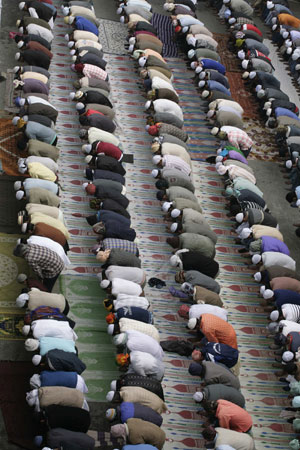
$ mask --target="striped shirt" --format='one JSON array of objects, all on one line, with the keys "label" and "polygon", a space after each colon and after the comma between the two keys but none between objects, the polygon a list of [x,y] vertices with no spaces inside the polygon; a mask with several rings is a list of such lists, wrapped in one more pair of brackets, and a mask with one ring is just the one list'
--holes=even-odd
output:
[{"label": "striped shirt", "polygon": [[119,239],[115,238],[107,238],[103,240],[102,245],[102,246],[104,250],[109,249],[121,249],[128,252],[133,254],[136,255],[138,250],[137,245],[133,242],[126,240]]}]

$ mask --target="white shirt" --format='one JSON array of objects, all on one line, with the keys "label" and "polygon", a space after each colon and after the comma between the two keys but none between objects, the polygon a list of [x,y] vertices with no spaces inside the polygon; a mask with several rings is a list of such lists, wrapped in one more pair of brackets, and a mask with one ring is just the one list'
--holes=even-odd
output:
[{"label": "white shirt", "polygon": [[111,283],[112,283],[112,287],[111,291],[113,296],[117,297],[121,293],[135,296],[139,296],[142,292],[142,289],[140,285],[131,281],[126,280],[119,278],[114,278]]},{"label": "white shirt", "polygon": [[149,308],[150,304],[148,300],[144,297],[135,296],[131,295],[123,294],[118,294],[117,299],[113,301],[114,307],[115,311],[116,310],[122,307],[128,306],[132,307],[133,306],[139,307],[146,310]]},{"label": "white shirt", "polygon": [[266,252],[262,253],[262,262],[266,269],[267,268],[276,265],[296,271],[296,262],[289,256],[279,252]]},{"label": "white shirt", "polygon": [[130,364],[129,368],[128,373],[135,373],[142,376],[151,376],[159,381],[163,378],[164,374],[164,366],[161,361],[158,360],[148,353],[138,351],[130,352]]},{"label": "white shirt", "polygon": [[152,79],[152,89],[156,89],[163,88],[170,89],[176,93],[177,94],[171,82],[161,78],[162,77],[156,76],[155,75]]},{"label": "white shirt", "polygon": [[57,112],[57,109],[48,101],[39,97],[34,96],[32,95],[27,97],[27,102],[30,104],[34,104],[39,103],[44,104],[56,110]]},{"label": "white shirt", "polygon": [[191,166],[191,159],[189,154],[185,148],[179,145],[165,142],[167,143],[161,143],[161,155],[165,156],[166,155],[171,155],[176,156],[180,158],[185,161],[185,162]]},{"label": "white shirt", "polygon": [[169,113],[174,115],[180,119],[183,120],[183,114],[182,110],[178,104],[170,100],[166,99],[158,99],[153,101],[153,105],[155,112],[165,113]]},{"label": "white shirt", "polygon": [[34,24],[30,24],[26,27],[28,34],[35,34],[47,40],[47,42],[51,43],[54,38],[54,37],[51,31],[39,25]]},{"label": "white shirt", "polygon": [[110,143],[117,146],[119,145],[119,139],[111,133],[109,133],[105,131],[94,127],[90,127],[88,131],[88,140],[90,144],[98,140],[104,142]]},{"label": "white shirt", "polygon": [[93,40],[85,39],[78,39],[75,44],[75,48],[78,49],[82,47],[91,47],[100,50],[102,49],[102,45],[100,43],[92,41]]},{"label": "white shirt", "polygon": [[125,332],[129,330],[135,330],[145,334],[153,338],[159,343],[160,341],[159,333],[155,326],[150,324],[146,324],[146,323],[131,319],[123,318],[122,317],[119,321],[119,325],[120,329],[121,332]]},{"label": "white shirt", "polygon": [[137,267],[121,266],[111,265],[105,270],[105,274],[107,278],[107,279],[111,281],[116,278],[121,278],[125,280],[131,281],[138,284],[142,284],[145,280],[145,272],[141,269]]},{"label": "white shirt", "polygon": [[198,319],[202,314],[212,314],[226,321],[227,321],[227,311],[223,308],[216,306],[208,304],[194,304],[196,305],[192,305],[189,311],[189,319],[194,318]]},{"label": "white shirt", "polygon": [[300,323],[300,307],[299,305],[291,304],[283,304],[281,307],[282,313],[285,320],[294,322],[299,323]]},{"label": "white shirt", "polygon": [[300,324],[298,324],[298,323],[286,320],[282,320],[278,323],[283,326],[282,333],[285,336],[292,332],[300,332]]},{"label": "white shirt", "polygon": [[237,102],[225,99],[218,99],[209,104],[209,109],[219,109],[224,106],[227,106],[233,108],[242,114],[244,113],[244,111],[240,104]]},{"label": "white shirt", "polygon": [[231,106],[224,106],[226,105],[218,107],[217,112],[219,111],[222,112],[229,112],[236,115],[237,116],[241,118],[242,118],[242,113],[233,107]]},{"label": "white shirt", "polygon": [[51,170],[55,173],[58,171],[58,164],[50,158],[48,157],[30,156],[25,159],[26,164],[37,162],[42,164]]},{"label": "white shirt", "polygon": [[164,357],[164,353],[162,348],[155,339],[145,334],[135,330],[127,330],[126,332],[128,339],[126,345],[131,352],[137,351],[144,352],[150,354],[158,360],[162,360]]},{"label": "white shirt", "polygon": [[167,168],[171,168],[179,170],[187,175],[190,175],[191,171],[191,166],[184,161],[179,157],[171,155],[166,155],[164,156],[163,157],[163,167]]},{"label": "white shirt", "polygon": [[30,244],[40,245],[40,246],[49,248],[49,249],[54,251],[63,261],[66,267],[67,266],[71,264],[71,263],[64,250],[62,246],[58,243],[49,238],[44,237],[40,236],[33,235],[26,241]]},{"label": "white shirt", "polygon": [[67,321],[60,321],[52,319],[46,319],[42,320],[36,320],[31,323],[31,330],[33,335],[35,339],[39,339],[42,337],[52,337],[76,341],[78,337]]},{"label": "white shirt", "polygon": [[26,211],[27,211],[29,215],[36,213],[40,213],[39,212],[59,220],[63,223],[64,223],[64,219],[62,211],[59,208],[47,205],[30,203],[26,203]]}]

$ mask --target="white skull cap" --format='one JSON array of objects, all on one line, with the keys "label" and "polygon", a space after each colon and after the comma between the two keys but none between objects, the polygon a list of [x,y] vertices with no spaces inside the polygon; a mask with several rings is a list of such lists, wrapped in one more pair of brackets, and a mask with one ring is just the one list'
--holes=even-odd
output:
[{"label": "white skull cap", "polygon": [[107,332],[109,335],[113,335],[114,329],[114,324],[109,324],[107,328]]},{"label": "white skull cap", "polygon": [[286,51],[286,54],[290,55],[291,53],[292,55],[292,48],[290,47],[288,47]]},{"label": "white skull cap", "polygon": [[266,111],[266,115],[269,117],[270,117],[272,113],[272,109],[270,108],[269,107]]},{"label": "white skull cap", "polygon": [[242,78],[245,79],[246,79],[250,77],[250,73],[247,71],[246,71],[242,74]]},{"label": "white skull cap", "polygon": [[178,228],[178,224],[176,223],[172,223],[170,229],[171,232],[174,233],[176,232]]},{"label": "white skull cap", "polygon": [[67,34],[69,33],[65,34],[64,38],[65,38],[66,41],[69,41],[69,34]]},{"label": "white skull cap", "polygon": [[69,95],[70,100],[74,100],[75,96],[75,92],[71,92]]},{"label": "white skull cap", "polygon": [[266,110],[272,106],[272,102],[270,101],[268,101],[264,103],[264,105],[263,109]]},{"label": "white skull cap", "polygon": [[159,170],[157,169],[153,169],[151,173],[154,179],[155,178],[158,176],[159,172]]},{"label": "white skull cap", "polygon": [[76,110],[79,111],[85,108],[85,104],[81,102],[78,102],[76,105]]},{"label": "white skull cap", "polygon": [[204,87],[206,83],[204,80],[200,80],[202,81],[199,81],[198,86],[200,88]]},{"label": "white skull cap", "polygon": [[169,261],[170,261],[170,265],[173,267],[179,266],[177,265],[180,263],[181,259],[176,255],[172,255]]},{"label": "white skull cap", "polygon": [[203,70],[201,73],[200,71],[199,78],[201,80],[203,80],[205,78],[206,74],[205,70],[204,72]]},{"label": "white skull cap", "polygon": [[202,93],[201,97],[203,98],[207,98],[210,94],[210,91],[206,90],[205,89]]},{"label": "white skull cap", "polygon": [[112,390],[108,392],[106,396],[106,401],[110,402],[112,401],[115,394],[116,393]]},{"label": "white skull cap", "polygon": [[109,284],[110,284],[109,280],[105,280],[107,279],[103,280],[102,280],[100,284],[101,288],[104,289],[108,288]]},{"label": "white skull cap", "polygon": [[32,359],[32,363],[36,366],[38,366],[40,363],[42,359],[42,356],[40,355],[34,355]]},{"label": "white skull cap", "polygon": [[82,188],[85,192],[86,187],[90,184],[87,182],[86,182],[82,184]]},{"label": "white skull cap", "polygon": [[255,71],[251,71],[249,75],[250,80],[251,79],[254,79],[256,75],[256,72]]},{"label": "white skull cap", "polygon": [[219,130],[219,128],[217,127],[213,127],[211,130],[211,134],[215,136],[218,134]]},{"label": "white skull cap", "polygon": [[136,41],[137,40],[133,37],[131,37],[128,42],[129,42],[130,45],[134,45]]},{"label": "white skull cap", "polygon": [[292,161],[291,160],[287,160],[285,163],[285,165],[287,169],[291,169],[293,164],[292,165]]},{"label": "white skull cap", "polygon": [[22,48],[23,44],[24,46],[24,41],[20,40],[17,44],[18,49],[19,48]]},{"label": "white skull cap", "polygon": [[290,34],[286,31],[285,30],[282,34],[282,37],[285,39],[287,39],[289,35]]},{"label": "white skull cap", "polygon": [[117,387],[117,382],[118,381],[114,380],[111,382],[110,389],[111,387],[111,391],[116,391]]},{"label": "white skull cap", "polygon": [[236,22],[236,18],[232,17],[228,20],[229,25],[230,24],[234,24]]},{"label": "white skull cap", "polygon": [[223,156],[219,155],[216,157],[216,163],[221,163],[223,160]]},{"label": "white skull cap", "polygon": [[32,376],[29,381],[30,381],[30,385],[32,389],[39,388],[41,385],[40,375],[39,374],[36,374],[32,375]]},{"label": "white skull cap", "polygon": [[195,73],[199,74],[199,73],[203,71],[203,67],[199,65],[198,64],[195,70]]},{"label": "white skull cap", "polygon": [[39,340],[37,339],[27,339],[25,342],[25,350],[28,351],[36,351],[39,347]]},{"label": "white skull cap", "polygon": [[29,299],[29,295],[25,293],[24,293],[22,294],[21,294],[17,297],[16,302],[16,306],[20,308],[24,307],[26,303]]},{"label": "white skull cap", "polygon": [[268,331],[272,333],[276,333],[278,331],[279,327],[277,323],[276,322],[272,322],[270,323],[269,323],[267,327],[266,327]]},{"label": "white skull cap", "polygon": [[197,61],[193,61],[193,63],[192,61],[190,65],[191,69],[194,69],[192,70],[196,69],[198,64]]},{"label": "white skull cap", "polygon": [[222,165],[220,165],[217,169],[218,174],[221,175],[225,175],[226,171],[227,173],[228,168],[226,166]]},{"label": "white skull cap", "polygon": [[286,363],[287,363],[293,360],[294,358],[294,353],[293,353],[290,351],[285,351],[282,355],[282,361]]},{"label": "white skull cap", "polygon": [[273,310],[275,311],[272,311],[269,317],[271,321],[276,322],[278,320],[279,316],[279,311],[277,310]]},{"label": "white skull cap", "polygon": [[19,200],[23,199],[24,195],[25,197],[25,192],[21,190],[20,190],[16,192],[16,199]]},{"label": "white skull cap", "polygon": [[195,50],[191,49],[190,49],[187,54],[188,58],[191,59],[195,56]]},{"label": "white skull cap", "polygon": [[267,1],[267,9],[272,9],[274,7],[274,3],[271,1]]},{"label": "white skull cap", "polygon": [[182,29],[182,33],[186,33],[189,29],[189,27],[188,26],[184,26]]},{"label": "white skull cap", "polygon": [[116,10],[116,14],[120,15],[122,13],[123,9],[124,8],[120,7]]},{"label": "white skull cap", "polygon": [[261,261],[261,255],[256,254],[254,255],[253,255],[252,259],[252,263],[256,265],[257,264]]},{"label": "white skull cap", "polygon": [[261,273],[262,272],[256,272],[254,275],[254,279],[256,282],[260,282],[262,278]]},{"label": "white skull cap", "polygon": [[196,329],[195,328],[197,324],[197,320],[196,318],[193,318],[189,319],[189,320],[187,325],[190,330]]},{"label": "white skull cap", "polygon": [[120,18],[120,23],[124,24],[125,20],[125,18],[126,17],[122,16]]},{"label": "white skull cap", "polygon": [[30,330],[30,325],[24,325],[22,328],[22,333],[25,337],[26,336],[29,334]]},{"label": "white skull cap", "polygon": [[[272,31],[275,31],[277,27],[277,25],[273,23],[272,27]],[[273,20],[273,19],[272,18],[272,20]]]},{"label": "white skull cap", "polygon": [[257,97],[259,98],[263,98],[265,94],[265,92],[262,88],[261,90],[257,92]]},{"label": "white skull cap", "polygon": [[67,45],[68,45],[68,48],[72,48],[74,46],[75,42],[73,41],[69,41]]},{"label": "white skull cap", "polygon": [[164,212],[168,212],[171,206],[172,206],[172,202],[164,202],[162,206],[162,211]]},{"label": "white skull cap", "polygon": [[262,89],[262,85],[261,84],[257,84],[255,88],[255,91],[258,92]]},{"label": "white skull cap", "polygon": [[69,13],[70,12],[70,8],[67,7],[63,7],[62,11],[64,16],[67,16]]},{"label": "white skull cap", "polygon": [[262,285],[260,288],[260,294],[263,295],[266,289],[265,285]]},{"label": "white skull cap", "polygon": [[12,124],[15,126],[16,126],[20,118],[19,116],[15,116],[12,120]]},{"label": "white skull cap", "polygon": [[247,69],[249,62],[249,60],[244,59],[242,62],[242,67],[245,71]]},{"label": "white skull cap", "polygon": [[176,208],[171,211],[171,216],[172,218],[176,218],[180,216],[181,212],[179,209]]},{"label": "white skull cap", "polygon": [[246,239],[250,236],[251,232],[251,229],[249,228],[244,228],[241,232],[241,239]]},{"label": "white skull cap", "polygon": [[215,110],[211,109],[207,112],[207,115],[206,115],[208,119],[213,117],[215,113]]},{"label": "white skull cap", "polygon": [[154,155],[152,159],[153,164],[157,165],[162,159],[163,158],[159,155]]},{"label": "white skull cap", "polygon": [[272,290],[270,289],[266,289],[263,293],[263,298],[266,299],[270,299],[272,298],[274,294]]},{"label": "white skull cap", "polygon": [[219,167],[222,166],[222,162],[221,161],[217,161],[219,162],[216,162],[215,167],[217,171]]},{"label": "white skull cap", "polygon": [[204,396],[203,392],[195,392],[193,396],[194,401],[197,403],[201,403],[204,397]]},{"label": "white skull cap", "polygon": [[17,52],[15,55],[15,60],[18,61],[19,60],[21,55],[20,52]]},{"label": "white skull cap", "polygon": [[242,60],[244,60],[244,59],[246,55],[245,56],[245,51],[244,50],[240,50],[239,52],[238,50],[238,58]]},{"label": "white skull cap", "polygon": [[242,213],[238,213],[237,215],[236,213],[235,219],[238,223],[242,223],[242,222],[244,218],[244,214]]}]

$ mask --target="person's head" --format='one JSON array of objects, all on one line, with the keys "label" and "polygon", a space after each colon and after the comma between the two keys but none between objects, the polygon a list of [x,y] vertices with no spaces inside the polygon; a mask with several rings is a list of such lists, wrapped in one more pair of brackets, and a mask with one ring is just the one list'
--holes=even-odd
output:
[{"label": "person's head", "polygon": [[96,186],[94,184],[90,183],[85,187],[85,191],[86,191],[88,195],[95,195],[96,193]]},{"label": "person's head", "polygon": [[28,246],[27,244],[19,244],[14,248],[13,253],[13,255],[17,257],[24,257],[25,254],[27,250]]},{"label": "person's head", "polygon": [[288,363],[284,366],[284,370],[287,374],[292,375],[296,374],[297,372],[297,366],[294,362],[290,362]]},{"label": "person's head", "polygon": [[297,197],[295,191],[290,191],[292,192],[288,192],[286,195],[286,197],[285,197],[288,202],[291,203],[297,200]]},{"label": "person's head", "polygon": [[196,318],[193,318],[189,319],[187,326],[189,330],[195,330],[199,324],[200,320]]},{"label": "person's head", "polygon": [[197,376],[202,377],[204,373],[204,368],[201,363],[196,362],[192,362],[189,367],[188,372],[189,370],[190,375],[195,376]]},{"label": "person's head", "polygon": [[166,239],[167,244],[169,244],[172,248],[177,249],[175,248],[179,248],[180,240],[179,242],[179,237],[175,236],[176,237],[170,237]]},{"label": "person's head", "polygon": [[202,431],[203,438],[207,441],[210,442],[214,440],[216,436],[217,433],[214,427],[212,425],[207,427]]},{"label": "person's head", "polygon": [[216,412],[218,405],[217,401],[206,401],[203,405],[209,416],[214,418],[216,414]]},{"label": "person's head", "polygon": [[162,201],[167,200],[167,195],[165,190],[159,190],[156,195],[157,200]]},{"label": "person's head", "polygon": [[199,362],[203,361],[204,357],[201,351],[196,349],[194,350],[193,350],[192,354],[192,358],[195,362]]},{"label": "person's head", "polygon": [[183,272],[182,270],[178,272],[175,275],[175,281],[180,284],[182,284],[185,280],[184,270]]},{"label": "person's head", "polygon": [[195,392],[193,396],[194,401],[197,403],[201,403],[205,399],[205,395],[203,390],[201,390],[196,392]]},{"label": "person's head", "polygon": [[168,188],[169,186],[169,184],[167,180],[163,179],[159,179],[155,184],[156,188],[160,190],[164,190]]}]

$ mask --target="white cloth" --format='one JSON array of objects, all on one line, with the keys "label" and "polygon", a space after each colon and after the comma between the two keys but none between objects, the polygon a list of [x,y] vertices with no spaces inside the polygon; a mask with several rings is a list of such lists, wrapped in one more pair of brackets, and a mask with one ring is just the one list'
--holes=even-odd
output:
[{"label": "white cloth", "polygon": [[131,281],[122,279],[120,278],[114,278],[111,283],[112,283],[112,287],[111,292],[116,298],[119,294],[126,294],[135,296],[139,296],[142,292],[142,289],[140,285]]},{"label": "white cloth", "polygon": [[272,266],[276,265],[290,269],[294,271],[296,271],[296,262],[289,256],[279,252],[265,252],[261,254],[262,258],[262,262],[264,266],[266,269]]},{"label": "white cloth", "polygon": [[285,320],[291,321],[293,322],[300,323],[300,306],[298,305],[292,304],[288,304],[288,303],[281,306],[282,312],[282,314]]},{"label": "white cloth", "polygon": [[49,238],[44,237],[35,235],[32,235],[27,241],[28,244],[32,244],[37,245],[48,248],[56,253],[63,261],[66,267],[67,266],[71,264],[71,263],[64,250],[62,246],[58,243]]},{"label": "white cloth", "polygon": [[39,103],[44,104],[56,110],[57,110],[50,102],[42,98],[34,96],[35,95],[31,95],[27,97],[27,100],[29,104],[35,104]]},{"label": "white cloth", "polygon": [[150,305],[148,300],[144,297],[141,297],[132,295],[122,294],[118,294],[117,299],[113,301],[114,307],[115,311],[116,310],[122,307],[130,306],[130,307],[134,306],[139,307],[146,310],[148,309]]},{"label": "white cloth", "polygon": [[77,374],[77,380],[76,389],[84,393],[88,393],[88,389],[86,384],[84,380],[81,375]]},{"label": "white cloth", "polygon": [[153,105],[155,112],[165,113],[169,113],[174,115],[183,121],[183,113],[181,107],[176,103],[170,100],[166,99],[158,99],[153,101]]},{"label": "white cloth", "polygon": [[172,81],[165,81],[167,80],[160,78],[162,77],[154,76],[152,79],[152,89],[158,89],[163,88],[170,89],[176,93],[177,94],[171,82]]},{"label": "white cloth", "polygon": [[122,266],[110,265],[105,271],[106,278],[110,281],[111,281],[116,278],[121,278],[125,280],[131,281],[138,284],[142,284],[145,280],[145,272],[141,269],[137,267]]},{"label": "white cloth", "polygon": [[58,171],[58,164],[50,158],[46,157],[32,156],[30,156],[26,158],[25,161],[27,165],[31,163],[37,162],[42,164],[51,170],[55,173]]},{"label": "white cloth", "polygon": [[164,375],[164,367],[163,363],[159,360],[153,357],[151,354],[138,351],[134,351],[130,353],[130,364],[128,372],[131,373],[133,372],[139,375],[144,376],[151,376],[156,379],[161,380]]},{"label": "white cloth", "polygon": [[121,332],[125,332],[129,330],[135,330],[145,334],[153,338],[159,343],[160,341],[159,333],[155,326],[150,324],[146,324],[146,323],[131,319],[123,318],[122,317],[119,321],[119,325],[120,329]]},{"label": "white cloth", "polygon": [[46,319],[42,320],[36,320],[31,323],[31,330],[33,335],[35,339],[39,339],[42,337],[52,337],[76,341],[78,337],[67,321],[61,321],[50,319]]},{"label": "white cloth", "polygon": [[253,183],[254,184],[256,184],[256,177],[246,170],[238,166],[234,165],[228,165],[230,166],[226,166],[228,171],[228,174],[231,180],[237,177],[241,177],[246,179]]},{"label": "white cloth", "polygon": [[233,101],[224,99],[217,99],[209,104],[209,109],[219,109],[219,111],[221,107],[228,107],[233,108],[239,112],[241,114],[243,114],[244,110],[243,109],[238,102]]},{"label": "white cloth", "polygon": [[300,324],[298,324],[298,323],[286,320],[281,320],[279,323],[282,327],[283,325],[282,334],[285,336],[292,332],[300,332]]},{"label": "white cloth", "polygon": [[189,311],[189,319],[195,318],[197,319],[203,314],[212,314],[226,321],[227,321],[227,311],[223,308],[216,306],[208,304],[194,304],[196,305],[192,305]]},{"label": "white cloth", "polygon": [[29,35],[30,34],[34,34],[46,39],[47,42],[51,43],[54,38],[54,37],[51,31],[47,29],[42,26],[38,25],[32,23],[32,24],[27,25],[26,29]]},{"label": "white cloth", "polygon": [[164,155],[162,159],[163,167],[171,169],[175,169],[179,170],[187,175],[191,175],[191,166],[184,161],[179,157],[171,155]]},{"label": "white cloth", "polygon": [[128,339],[126,344],[130,352],[138,351],[143,352],[150,354],[158,360],[162,360],[164,356],[164,353],[162,348],[155,339],[145,334],[135,330],[127,330],[126,332]]},{"label": "white cloth", "polygon": [[92,143],[98,140],[104,142],[110,143],[117,146],[119,145],[119,139],[111,133],[105,131],[98,128],[92,127],[91,126],[88,130],[88,140],[90,144],[94,144]]}]

